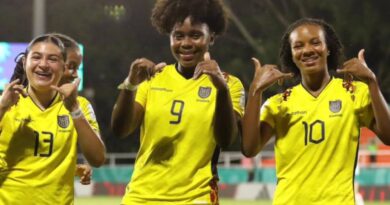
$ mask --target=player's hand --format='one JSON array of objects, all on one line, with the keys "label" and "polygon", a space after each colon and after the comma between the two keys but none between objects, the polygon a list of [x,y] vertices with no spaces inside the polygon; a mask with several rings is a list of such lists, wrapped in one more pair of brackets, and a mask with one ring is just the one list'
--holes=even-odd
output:
[{"label": "player's hand", "polygon": [[27,97],[28,95],[24,90],[24,86],[20,84],[17,83],[19,83],[19,79],[17,79],[8,84],[6,84],[4,90],[0,99],[0,108],[6,110],[7,110],[12,106],[16,104],[19,100],[20,96],[20,93],[23,97]]},{"label": "player's hand", "polygon": [[277,65],[267,64],[263,66],[261,64],[259,60],[255,58],[252,58],[255,68],[255,72],[253,80],[250,87],[250,92],[253,96],[254,95],[258,92],[262,92],[263,91],[269,87],[277,81],[280,80],[293,77],[293,73],[283,73],[278,69]]},{"label": "player's hand", "polygon": [[209,52],[205,52],[204,56],[203,61],[199,62],[196,67],[194,72],[193,79],[197,79],[203,74],[205,74],[209,76],[213,84],[218,90],[227,88],[227,84],[217,62],[216,61],[211,59],[210,54]]},{"label": "player's hand", "polygon": [[80,183],[84,185],[89,185],[91,183],[92,173],[92,169],[89,165],[85,164],[77,164],[76,166],[76,170],[75,175],[79,177],[80,177]]},{"label": "player's hand", "polygon": [[148,80],[152,78],[157,72],[161,72],[162,70],[166,65],[166,63],[162,62],[158,64],[156,64],[153,62],[145,58],[141,58],[134,61],[133,61],[130,67],[129,75],[128,77],[130,84],[134,85],[138,85],[139,84],[145,80]]},{"label": "player's hand", "polygon": [[59,92],[64,102],[64,105],[69,112],[71,112],[77,109],[78,109],[78,103],[77,99],[78,93],[77,87],[78,88],[80,82],[80,78],[76,78],[73,83],[66,83],[60,86],[61,87],[53,86],[52,84],[51,88]]},{"label": "player's hand", "polygon": [[341,69],[337,69],[337,72],[340,73],[344,74],[350,78],[352,76],[356,77],[361,80],[366,82],[367,83],[371,81],[376,81],[376,77],[375,75],[367,65],[364,56],[364,49],[361,49],[358,54],[358,57],[353,58],[349,60],[344,63],[342,68]]}]

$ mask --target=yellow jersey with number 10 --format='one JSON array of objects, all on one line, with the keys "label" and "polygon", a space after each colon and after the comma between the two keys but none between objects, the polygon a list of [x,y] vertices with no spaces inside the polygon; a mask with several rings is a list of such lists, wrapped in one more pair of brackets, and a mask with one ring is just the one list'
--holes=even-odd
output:
[{"label": "yellow jersey with number 10", "polygon": [[349,90],[345,88],[341,79],[333,78],[317,98],[313,96],[300,84],[282,94],[275,95],[265,102],[261,110],[261,120],[269,124],[274,130],[276,139],[275,146],[276,168],[278,182],[274,199],[274,205],[302,205],[321,204],[344,205],[354,205],[354,170],[357,158],[360,128],[364,126],[370,126],[374,119],[367,85],[361,82],[354,82]]}]

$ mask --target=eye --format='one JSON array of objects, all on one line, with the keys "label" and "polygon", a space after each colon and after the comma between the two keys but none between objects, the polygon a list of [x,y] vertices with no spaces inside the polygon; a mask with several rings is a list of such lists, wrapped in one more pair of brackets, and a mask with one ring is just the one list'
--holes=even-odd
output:
[{"label": "eye", "polygon": [[184,38],[184,35],[181,33],[175,33],[174,32],[173,37],[175,40],[180,40]]},{"label": "eye", "polygon": [[71,70],[77,70],[78,68],[76,64],[74,63],[69,63],[68,65],[68,69]]},{"label": "eye", "polygon": [[34,55],[31,55],[31,59],[37,60],[41,58],[41,55],[36,54],[32,54]]},{"label": "eye", "polygon": [[318,39],[314,39],[312,42],[313,45],[320,45],[323,43]]},{"label": "eye", "polygon": [[303,47],[303,45],[301,44],[295,44],[295,46],[294,44],[292,48],[295,49],[299,49]]},{"label": "eye", "polygon": [[194,33],[190,36],[194,39],[198,39],[202,37],[202,34],[200,33]]},{"label": "eye", "polygon": [[60,58],[57,56],[50,56],[48,59],[49,61],[54,62],[58,62]]}]

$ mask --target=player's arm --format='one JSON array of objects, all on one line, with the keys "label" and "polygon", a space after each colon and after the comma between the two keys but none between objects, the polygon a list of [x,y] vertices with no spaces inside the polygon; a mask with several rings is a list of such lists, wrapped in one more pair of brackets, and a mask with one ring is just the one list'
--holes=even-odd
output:
[{"label": "player's arm", "polygon": [[132,133],[140,124],[142,120],[144,113],[144,109],[139,103],[135,102],[135,98],[136,90],[122,89],[120,92],[115,104],[112,112],[111,123],[111,127],[115,135],[121,137],[125,137]]},{"label": "player's arm", "polygon": [[381,91],[379,86],[375,74],[368,67],[365,61],[364,55],[364,51],[363,49],[358,52],[358,57],[351,59],[344,63],[342,69],[338,69],[337,72],[347,74],[351,74],[356,77],[364,81],[368,86],[371,98],[371,104],[373,111],[375,120],[370,127],[377,135],[385,145],[390,145],[390,112],[385,99]]},{"label": "player's arm", "polygon": [[243,118],[242,133],[242,151],[245,156],[250,157],[256,156],[273,135],[273,130],[271,126],[267,123],[259,120],[261,115],[260,110],[262,102],[262,94],[264,90],[280,79],[292,77],[291,73],[288,74],[282,73],[277,69],[276,65],[267,65],[261,66],[260,62],[256,58],[252,58],[255,65],[255,73],[254,78],[250,86],[248,97],[248,101],[246,106],[245,113]]},{"label": "player's arm", "polygon": [[89,123],[82,113],[81,113],[79,117],[77,112],[81,112],[80,108],[76,108],[76,109],[70,113],[77,113],[72,116],[74,125],[78,135],[78,143],[82,152],[91,166],[98,167],[104,164],[105,160],[105,147],[103,142],[100,137],[99,133],[94,130]]},{"label": "player's arm", "polygon": [[95,132],[95,131],[85,117],[83,112],[77,99],[77,88],[80,82],[79,77],[72,83],[68,83],[64,84],[59,87],[55,86],[50,86],[55,90],[59,92],[63,99],[64,105],[66,109],[70,112],[76,131],[78,135],[78,143],[83,153],[90,165],[98,167],[104,164],[105,160],[105,147],[103,142],[100,137],[99,133]]},{"label": "player's arm", "polygon": [[215,117],[215,126],[214,130],[217,142],[221,148],[225,148],[229,146],[233,142],[235,138],[238,134],[238,124],[240,117],[240,115],[234,112],[232,103],[230,95],[229,89],[226,84],[226,88],[222,88],[218,89],[217,94],[216,100]]},{"label": "player's arm", "polygon": [[195,69],[193,78],[197,79],[203,74],[208,75],[213,84],[217,90],[216,98],[215,117],[215,124],[214,131],[217,143],[221,148],[225,148],[231,144],[238,133],[237,119],[234,112],[230,94],[228,86],[218,65],[216,61],[211,59],[209,52],[205,52],[204,59],[202,62],[199,62]]},{"label": "player's arm", "polygon": [[121,137],[125,137],[132,133],[141,123],[142,119],[144,115],[144,109],[139,103],[135,102],[135,98],[137,86],[144,81],[151,78],[155,73],[160,71],[165,65],[165,63],[156,64],[149,60],[144,58],[136,59],[136,60],[132,62],[128,76],[124,82],[120,87],[121,90],[115,104],[112,112],[111,121],[111,128],[115,134]]}]

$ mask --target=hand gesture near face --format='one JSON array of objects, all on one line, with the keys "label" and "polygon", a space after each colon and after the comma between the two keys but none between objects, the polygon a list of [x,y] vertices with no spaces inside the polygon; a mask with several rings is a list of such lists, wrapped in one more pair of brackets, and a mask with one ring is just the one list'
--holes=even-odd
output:
[{"label": "hand gesture near face", "polygon": [[51,88],[59,92],[64,102],[64,105],[69,112],[71,112],[77,109],[78,109],[78,103],[77,101],[78,91],[77,89],[80,83],[80,79],[78,78],[76,78],[73,83],[66,83],[62,85],[59,87],[52,85]]},{"label": "hand gesture near face", "polygon": [[137,85],[147,79],[148,80],[152,78],[157,72],[161,72],[162,70],[166,65],[167,64],[163,62],[156,65],[155,63],[145,58],[141,58],[134,61],[133,61],[130,67],[130,70],[128,78],[131,85]]},{"label": "hand gesture near face", "polygon": [[278,68],[277,70],[277,65],[265,64],[267,65],[262,66],[259,60],[255,58],[251,58],[255,66],[255,71],[254,78],[251,84],[251,94],[254,95],[258,92],[262,92],[277,81],[280,80],[293,77],[293,73],[282,73]]},{"label": "hand gesture near face", "polygon": [[227,88],[227,86],[226,82],[217,62],[216,61],[211,59],[209,51],[204,54],[204,60],[198,63],[196,67],[194,72],[193,79],[198,79],[202,74],[206,74],[210,77],[213,84],[218,90],[221,89]]},{"label": "hand gesture near face", "polygon": [[23,97],[27,97],[28,95],[24,90],[24,89],[23,85],[19,84],[19,79],[17,79],[6,85],[2,94],[0,101],[0,107],[6,110],[7,110],[12,106],[16,104],[19,100],[20,96],[21,93]]},{"label": "hand gesture near face", "polygon": [[349,60],[344,63],[342,68],[337,70],[338,73],[342,73],[346,75],[351,75],[363,81],[368,82],[376,79],[375,74],[368,67],[365,60],[364,55],[364,49],[361,49],[358,54],[358,57],[353,58]]}]

